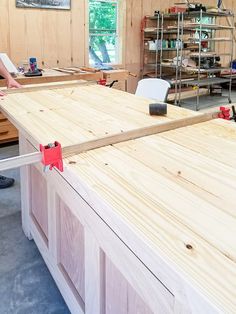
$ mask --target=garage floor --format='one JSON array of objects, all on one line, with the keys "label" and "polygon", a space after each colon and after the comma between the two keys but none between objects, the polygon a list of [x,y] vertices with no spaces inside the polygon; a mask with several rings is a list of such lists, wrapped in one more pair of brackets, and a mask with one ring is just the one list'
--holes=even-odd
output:
[{"label": "garage floor", "polygon": [[[0,314],[65,314],[70,313],[47,268],[34,242],[27,239],[24,235],[21,228],[20,207],[20,195],[19,170],[11,170],[1,174],[16,178],[15,186],[5,190],[0,190],[0,297]],[[223,97],[209,97],[201,98],[201,109],[220,105],[227,101]],[[18,154],[18,145],[4,147],[0,147],[0,159],[10,157]],[[184,104],[182,106],[190,109],[195,107],[195,98],[191,101],[188,101],[188,105]],[[236,103],[236,92],[233,92],[232,99]]]},{"label": "garage floor", "polygon": [[[4,175],[10,176],[16,179],[15,186],[4,190],[0,190],[0,297],[0,314],[65,314],[70,313],[45,264],[34,242],[29,240],[25,237],[21,228],[20,205],[20,193],[19,170],[12,170],[1,173]],[[0,148],[0,158],[6,158],[18,154],[18,146],[16,145]]]}]

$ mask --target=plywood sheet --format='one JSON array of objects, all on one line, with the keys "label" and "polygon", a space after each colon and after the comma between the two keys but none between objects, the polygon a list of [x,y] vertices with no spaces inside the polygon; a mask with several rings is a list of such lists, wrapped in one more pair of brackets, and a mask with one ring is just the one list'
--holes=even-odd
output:
[{"label": "plywood sheet", "polygon": [[[71,157],[66,160],[69,169],[93,191],[97,193],[133,231],[139,239],[152,248],[152,252],[171,261],[174,269],[179,270],[192,286],[199,290],[211,303],[224,312],[233,312],[236,306],[235,300],[236,286],[234,278],[236,278],[236,244],[234,240],[236,227],[236,212],[234,198],[234,192],[236,188],[236,172],[235,168],[236,146],[236,125],[217,120],[152,136],[107,147]],[[121,238],[123,230],[119,230]]]}]

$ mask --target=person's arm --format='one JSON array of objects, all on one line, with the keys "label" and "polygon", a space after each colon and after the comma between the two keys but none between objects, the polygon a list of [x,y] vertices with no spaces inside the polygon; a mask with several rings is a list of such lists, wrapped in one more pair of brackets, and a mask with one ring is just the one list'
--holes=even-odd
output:
[{"label": "person's arm", "polygon": [[20,88],[21,86],[20,84],[13,79],[11,75],[7,70],[4,65],[2,61],[0,59],[0,75],[4,77],[6,79],[7,83],[7,88]]}]

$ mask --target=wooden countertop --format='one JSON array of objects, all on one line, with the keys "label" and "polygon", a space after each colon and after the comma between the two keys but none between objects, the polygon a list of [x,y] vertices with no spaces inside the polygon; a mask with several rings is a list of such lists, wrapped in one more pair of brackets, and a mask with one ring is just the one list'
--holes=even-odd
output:
[{"label": "wooden countertop", "polygon": [[[198,289],[203,296],[208,299],[213,306],[225,313],[234,313],[236,306],[236,243],[235,239],[236,225],[236,209],[234,197],[236,188],[236,124],[226,122],[222,120],[215,120],[159,134],[102,148],[68,158],[66,164],[84,184],[90,188],[88,195],[92,203],[92,190],[114,211],[117,217],[122,217],[124,224],[130,228],[137,238],[133,244],[128,238],[124,240],[138,256],[142,261],[145,254],[150,262],[149,266],[154,273],[159,272],[151,266],[151,260],[155,260],[155,256],[159,256],[166,261],[189,282],[194,289]],[[115,231],[122,239],[126,229],[118,227]],[[112,225],[111,218],[106,218],[108,224]],[[139,247],[141,242],[145,243],[141,251]],[[101,206],[99,213],[101,216],[104,210]],[[94,208],[100,206],[94,202]],[[112,216],[106,211],[107,217]]]},{"label": "wooden countertop", "polygon": [[63,89],[63,82],[58,85],[49,84],[50,89],[44,90],[42,85],[31,92],[31,88],[24,90],[9,90],[10,94],[1,101],[0,104],[8,118],[19,128],[23,128],[27,132],[39,143],[48,143],[57,140],[61,143],[63,147],[74,144],[78,144],[108,136],[124,133],[128,131],[137,130],[141,128],[156,126],[167,122],[174,121],[182,123],[182,119],[193,117],[202,117],[199,113],[168,105],[168,116],[150,116],[148,111],[150,100],[127,93],[112,89],[103,86],[86,84],[82,82],[81,85],[77,84],[68,85]]},{"label": "wooden countertop", "polygon": [[[65,158],[66,167],[63,177],[71,184],[148,268],[168,287],[167,281],[172,280],[177,286],[179,277],[186,283],[186,289],[182,293],[191,294],[193,290],[215,309],[231,314],[236,309],[236,243],[235,239],[236,221],[236,210],[234,198],[236,186],[236,124],[220,120],[214,120],[166,132],[100,148]],[[103,87],[86,85],[61,88],[52,87],[46,90],[40,90],[11,94],[0,102],[1,109],[20,130],[24,132],[33,144],[46,143],[58,140],[64,146],[81,143],[108,135],[125,133],[132,130],[173,121],[177,123],[184,118],[201,117],[201,114],[169,105],[167,117],[150,117],[147,111],[150,100]],[[172,270],[173,274],[166,273],[165,277],[159,278],[158,267],[165,267]],[[161,265],[156,262],[162,259]]]}]

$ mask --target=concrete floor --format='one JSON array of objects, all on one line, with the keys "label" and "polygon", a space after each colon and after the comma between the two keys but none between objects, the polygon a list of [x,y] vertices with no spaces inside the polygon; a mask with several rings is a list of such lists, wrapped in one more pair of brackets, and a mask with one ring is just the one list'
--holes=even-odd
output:
[{"label": "concrete floor", "polygon": [[[215,96],[202,96],[200,97],[199,106],[199,110],[202,110],[208,108],[224,105],[229,105],[228,100],[228,91],[224,90],[223,93],[223,97]],[[181,101],[181,107],[186,108],[191,110],[195,110],[196,106],[196,97],[195,97],[193,98],[192,98]],[[232,91],[231,97],[232,103],[236,103],[236,91]]]},{"label": "concrete floor", "polygon": [[[45,264],[34,242],[27,239],[23,233],[21,228],[20,205],[20,193],[19,170],[11,170],[0,173],[14,178],[16,181],[14,187],[2,190],[0,190],[0,297],[0,314],[66,314],[70,313]],[[1,159],[13,156],[18,154],[18,146],[15,145],[2,148],[0,148],[0,157]]]},{"label": "concrete floor", "polygon": [[[20,211],[20,193],[19,170],[11,170],[1,174],[16,178],[15,186],[5,190],[0,190],[0,297],[0,314],[65,314],[70,313],[59,292],[34,242],[27,239],[24,235],[21,228]],[[227,103],[227,98],[212,96],[205,97],[201,97],[200,110],[209,107],[219,106]],[[18,154],[18,146],[16,145],[0,148],[0,159],[10,157]],[[184,108],[194,109],[196,98],[181,103]],[[236,103],[236,92],[232,92],[232,101]]]}]

